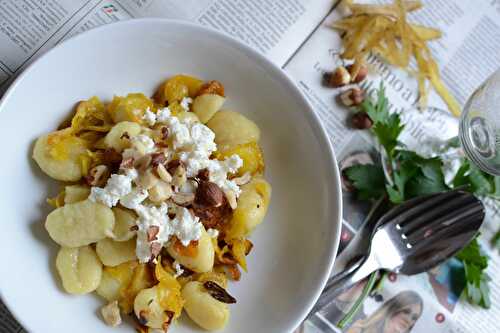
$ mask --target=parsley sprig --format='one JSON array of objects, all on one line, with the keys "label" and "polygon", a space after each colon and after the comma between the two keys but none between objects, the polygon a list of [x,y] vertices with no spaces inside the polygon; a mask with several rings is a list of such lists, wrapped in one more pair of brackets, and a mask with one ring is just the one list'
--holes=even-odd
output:
[{"label": "parsley sprig", "polygon": [[[479,195],[485,195],[500,198],[500,177],[494,177],[481,171],[465,160],[453,180],[451,187],[446,184],[442,168],[444,163],[439,157],[425,158],[412,151],[403,149],[398,140],[400,135],[404,128],[399,114],[394,113],[390,114],[388,110],[388,102],[383,85],[381,84],[375,102],[369,99],[364,101],[359,112],[366,112],[373,122],[371,131],[385,151],[388,164],[391,168],[391,182],[385,177],[382,167],[375,165],[355,165],[343,171],[356,189],[357,197],[361,200],[378,199],[386,195],[392,203],[397,204],[414,197],[445,191],[458,187],[464,187]],[[488,283],[490,279],[485,272],[488,265],[488,257],[482,253],[477,237],[455,257],[463,263],[465,276],[467,281],[465,292],[469,302],[486,308],[490,307],[490,300]]]}]

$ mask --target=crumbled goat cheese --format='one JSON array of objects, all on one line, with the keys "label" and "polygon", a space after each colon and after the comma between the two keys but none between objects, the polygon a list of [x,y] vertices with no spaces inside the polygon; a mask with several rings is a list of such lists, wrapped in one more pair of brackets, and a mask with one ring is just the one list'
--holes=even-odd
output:
[{"label": "crumbled goat cheese", "polygon": [[216,229],[209,228],[207,231],[207,234],[212,238],[217,238],[219,234],[219,231]]},{"label": "crumbled goat cheese", "polygon": [[177,260],[175,260],[172,265],[176,272],[174,276],[175,279],[184,273],[184,271],[181,267],[181,266]]},{"label": "crumbled goat cheese", "polygon": [[197,217],[191,214],[188,209],[178,206],[173,207],[175,210],[175,216],[172,220],[167,216],[168,211],[168,207],[165,203],[159,207],[138,205],[135,210],[139,217],[135,224],[138,226],[137,235],[136,255],[141,262],[146,262],[150,260],[151,256],[151,242],[148,241],[147,232],[151,226],[156,226],[160,229],[154,241],[163,246],[168,241],[171,236],[175,235],[185,247],[192,241],[199,240],[201,236],[203,226]]},{"label": "crumbled goat cheese", "polygon": [[171,224],[173,233],[180,241],[184,246],[188,246],[191,241],[198,240],[201,236],[203,225],[199,222],[199,218],[193,215],[189,210],[184,207],[177,206],[175,217],[171,222]]},{"label": "crumbled goat cheese", "polygon": [[185,111],[189,111],[189,103],[190,105],[193,101],[192,98],[188,97],[185,97],[181,100],[180,105]]},{"label": "crumbled goat cheese", "polygon": [[141,134],[131,138],[131,143],[133,148],[134,148],[141,153],[145,154],[149,154],[154,152],[155,150],[155,144],[153,140],[148,136],[143,134]]},{"label": "crumbled goat cheese", "polygon": [[139,188],[137,187],[134,189],[128,194],[123,197],[119,200],[121,205],[125,207],[130,209],[134,209],[138,207],[148,196],[149,194],[147,190],[145,189]]},{"label": "crumbled goat cheese", "polygon": [[114,206],[118,203],[119,197],[110,193],[103,188],[97,187],[91,187],[91,192],[89,196],[89,200],[93,202],[98,202],[103,204],[109,207],[113,207]]},{"label": "crumbled goat cheese", "polygon": [[133,176],[136,175],[132,172],[128,175],[114,174],[109,178],[105,187],[104,188],[94,187],[91,188],[91,192],[88,199],[94,202],[99,202],[109,207],[115,206],[118,202],[120,198],[128,194],[132,191],[132,186]]},{"label": "crumbled goat cheese", "polygon": [[166,243],[172,234],[172,230],[169,222],[168,213],[168,207],[164,202],[160,207],[139,205],[134,209],[138,216],[136,223],[138,228],[137,233],[136,254],[141,263],[150,261],[151,255],[151,243],[148,239],[148,231],[151,226],[159,227],[159,231],[155,241],[162,245]]},{"label": "crumbled goat cheese", "polygon": [[149,107],[148,107],[145,112],[143,117],[141,118],[150,126],[154,126],[156,122],[157,119],[156,114],[151,111]]},{"label": "crumbled goat cheese", "polygon": [[188,125],[179,121],[176,117],[171,117],[166,121],[169,131],[169,137],[172,138],[173,149],[176,150],[181,149],[187,147],[191,144],[191,138]]},{"label": "crumbled goat cheese", "polygon": [[157,113],[156,118],[157,122],[164,123],[170,118],[171,114],[171,113],[168,107],[166,107],[157,111]]}]

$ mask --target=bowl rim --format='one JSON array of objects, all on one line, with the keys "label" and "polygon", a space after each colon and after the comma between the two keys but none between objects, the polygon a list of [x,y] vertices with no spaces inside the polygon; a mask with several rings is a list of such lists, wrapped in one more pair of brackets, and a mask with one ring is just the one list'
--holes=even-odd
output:
[{"label": "bowl rim", "polygon": [[[92,35],[99,35],[109,29],[119,29],[123,26],[146,24],[159,24],[167,26],[175,26],[179,28],[194,29],[206,34],[212,38],[217,39],[230,46],[255,59],[275,78],[295,93],[307,110],[306,118],[315,133],[317,138],[326,151],[325,161],[331,166],[331,176],[328,180],[328,192],[333,196],[334,204],[328,204],[326,216],[334,219],[337,224],[335,232],[330,242],[326,245],[329,255],[328,262],[321,271],[320,282],[306,306],[302,310],[300,315],[287,326],[292,332],[304,321],[319,297],[331,273],[339,246],[342,223],[342,195],[340,174],[336,157],[332,143],[319,117],[314,111],[313,107],[288,73],[256,50],[227,34],[206,26],[183,20],[163,18],[134,18],[102,25],[83,32],[64,41],[49,50],[33,61],[10,85],[0,100],[0,115],[13,94],[22,87],[22,83],[30,74],[35,66],[61,50],[70,47],[78,43],[80,39],[87,38]],[[8,298],[3,296],[2,287],[0,285],[0,298],[17,321],[28,331],[35,331],[23,317],[20,309],[11,307]],[[336,210],[331,208],[336,206]]]}]

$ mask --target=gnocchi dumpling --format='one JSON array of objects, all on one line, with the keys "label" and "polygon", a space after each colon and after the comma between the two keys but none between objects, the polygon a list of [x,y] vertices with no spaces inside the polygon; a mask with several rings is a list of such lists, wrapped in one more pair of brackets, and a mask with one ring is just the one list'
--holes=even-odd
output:
[{"label": "gnocchi dumpling", "polygon": [[260,131],[256,124],[241,114],[237,112],[226,110],[221,110],[214,115],[206,124],[215,134],[215,141],[217,145],[231,145],[244,144],[250,142],[258,142],[260,138]]},{"label": "gnocchi dumpling", "polygon": [[158,287],[155,287],[150,288],[141,290],[137,295],[134,301],[134,312],[136,316],[141,324],[148,327],[157,329],[161,329],[165,323],[169,324],[171,319],[167,313],[161,306],[158,295]]},{"label": "gnocchi dumpling", "polygon": [[263,220],[266,214],[269,205],[271,193],[271,186],[267,181],[260,177],[255,177],[252,181],[240,187],[242,191],[238,199],[238,203],[237,208],[233,211],[233,216],[229,224],[229,229],[226,235],[226,239],[243,238],[249,235]]},{"label": "gnocchi dumpling", "polygon": [[141,93],[133,93],[123,97],[115,96],[111,103],[108,107],[108,111],[111,116],[112,120],[116,123],[124,121],[136,122],[137,123],[142,123],[144,114],[148,108],[153,110],[155,104],[147,97]]},{"label": "gnocchi dumpling", "polygon": [[109,238],[105,238],[97,242],[96,249],[97,254],[104,265],[113,267],[122,264],[122,263],[136,259],[136,239],[134,238],[127,241],[122,242],[118,242],[113,240]]},{"label": "gnocchi dumpling", "polygon": [[68,204],[53,211],[47,216],[45,223],[45,227],[53,240],[61,246],[70,247],[78,247],[91,244],[107,237],[111,237],[115,222],[115,218],[111,209],[99,203],[95,203],[87,199],[76,203]]},{"label": "gnocchi dumpling", "polygon": [[69,204],[78,202],[87,199],[90,193],[90,189],[88,186],[80,185],[70,185],[65,187],[64,196],[64,204]]},{"label": "gnocchi dumpling", "polygon": [[63,287],[68,293],[75,294],[84,294],[94,291],[100,284],[102,273],[102,265],[93,249],[89,245],[77,248],[73,248],[61,247],[56,258],[56,268],[62,280]]},{"label": "gnocchi dumpling", "polygon": [[135,224],[137,217],[133,211],[126,209],[118,207],[114,207],[112,210],[114,214],[115,219],[115,223],[113,231],[113,239],[116,241],[127,241],[133,238],[137,233],[131,229]]},{"label": "gnocchi dumpling", "polygon": [[128,291],[137,269],[139,267],[137,261],[130,261],[114,267],[104,267],[101,281],[98,288],[96,289],[96,293],[110,302],[117,300],[121,300],[123,296],[123,291]]},{"label": "gnocchi dumpling", "polygon": [[116,279],[109,273],[105,270],[103,270],[102,277],[99,285],[96,291],[97,294],[105,299],[110,302],[117,300],[119,300],[120,296],[120,290],[121,286],[120,281]]},{"label": "gnocchi dumpling", "polygon": [[178,101],[187,96],[194,97],[197,93],[203,84],[203,81],[197,78],[191,76],[185,75],[175,75],[166,81],[159,87],[154,96],[155,101],[160,104],[164,105],[168,102],[169,105]]},{"label": "gnocchi dumpling", "polygon": [[205,289],[202,283],[197,281],[192,281],[185,285],[182,290],[182,297],[185,301],[184,308],[189,317],[198,325],[207,330],[215,330],[223,328],[229,320],[230,314],[228,305],[217,300],[210,295]]},{"label": "gnocchi dumpling", "polygon": [[255,142],[249,142],[249,143],[230,146],[220,146],[218,151],[214,154],[218,160],[223,160],[235,154],[239,156],[243,161],[243,166],[237,170],[236,176],[242,176],[247,173],[251,175],[258,174],[263,174],[265,166],[262,150],[259,145]]},{"label": "gnocchi dumpling", "polygon": [[42,170],[44,172],[52,178],[62,181],[78,181],[83,175],[81,156],[86,153],[86,142],[78,137],[71,135],[70,129],[66,129],[47,134],[42,136],[36,141],[33,153],[33,158]]},{"label": "gnocchi dumpling", "polygon": [[215,252],[212,240],[203,227],[202,229],[202,233],[196,248],[196,252],[194,256],[183,255],[177,250],[174,242],[170,242],[167,248],[168,253],[176,260],[182,265],[195,272],[200,273],[207,272],[213,269]]},{"label": "gnocchi dumpling", "polygon": [[130,143],[129,138],[133,137],[141,133],[141,126],[137,123],[129,121],[123,121],[115,125],[114,125],[104,138],[104,143],[107,148],[112,148],[119,152],[123,151],[125,148],[129,147]]},{"label": "gnocchi dumpling", "polygon": [[220,110],[225,101],[225,97],[215,94],[205,94],[198,96],[194,99],[192,107],[193,111],[198,117],[200,121],[205,124],[214,116],[216,112]]}]

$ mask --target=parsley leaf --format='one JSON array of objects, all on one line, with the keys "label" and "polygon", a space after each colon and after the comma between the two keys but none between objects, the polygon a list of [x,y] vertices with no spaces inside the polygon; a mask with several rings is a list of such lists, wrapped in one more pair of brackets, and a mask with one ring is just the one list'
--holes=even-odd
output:
[{"label": "parsley leaf", "polygon": [[430,194],[448,190],[444,180],[444,175],[442,171],[442,161],[438,158],[425,158],[420,156],[414,152],[403,150],[395,150],[394,160],[398,166],[393,172],[394,186],[387,186],[387,191],[389,195],[389,199],[394,203],[398,204],[406,200],[417,196]]},{"label": "parsley leaf", "polygon": [[374,104],[371,100],[367,99],[361,105],[362,110],[366,112],[373,122],[372,130],[375,135],[390,157],[398,142],[398,138],[404,127],[401,123],[399,115],[395,113],[389,115],[388,106],[388,100],[385,94],[385,89],[382,83],[381,84],[377,94],[377,100]]},{"label": "parsley leaf", "polygon": [[344,173],[353,184],[357,191],[357,197],[361,200],[378,199],[385,194],[384,188],[385,178],[382,168],[371,164],[365,165],[355,165],[344,170]]},{"label": "parsley leaf", "polygon": [[496,198],[500,198],[500,176],[493,176],[482,171],[476,167],[467,160],[464,160],[463,163],[457,172],[453,180],[453,187],[468,186],[471,191],[476,194],[481,195],[490,196]]},{"label": "parsley leaf", "polygon": [[491,280],[485,272],[488,265],[488,258],[482,251],[476,237],[476,238],[471,241],[468,246],[461,250],[456,256],[457,259],[461,260],[464,266],[465,274],[467,283],[466,284],[466,294],[470,303],[479,305],[484,308],[489,308],[491,305],[488,282]]}]

